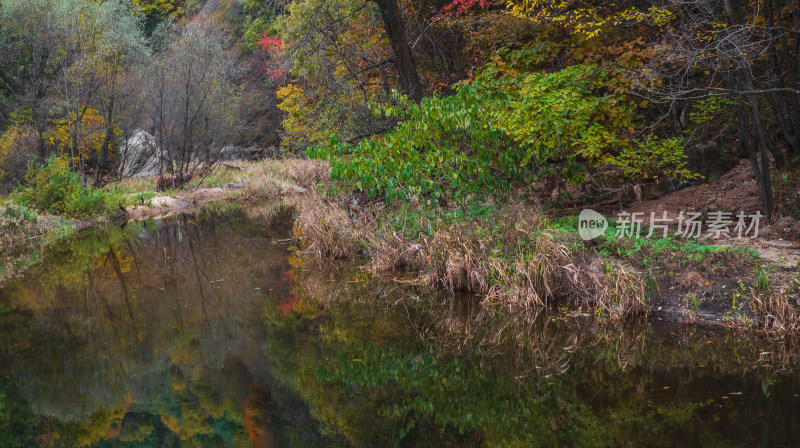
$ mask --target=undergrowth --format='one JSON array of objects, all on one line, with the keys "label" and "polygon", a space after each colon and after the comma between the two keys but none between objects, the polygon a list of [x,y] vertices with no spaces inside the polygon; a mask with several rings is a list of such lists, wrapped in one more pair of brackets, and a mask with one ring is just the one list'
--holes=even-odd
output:
[{"label": "undergrowth", "polygon": [[297,215],[295,234],[303,241],[305,249],[317,259],[366,257],[365,270],[390,276],[401,282],[478,296],[485,307],[511,309],[535,309],[547,306],[574,307],[616,321],[649,314],[655,300],[685,309],[693,320],[702,309],[717,310],[736,309],[737,322],[769,329],[800,331],[800,314],[797,309],[798,288],[777,288],[769,278],[773,269],[753,251],[742,247],[713,245],[703,240],[689,240],[670,234],[664,238],[618,238],[613,223],[605,234],[588,243],[577,236],[577,217],[548,219],[536,208],[520,204],[492,205],[451,209],[438,209],[407,203],[391,205],[357,196],[327,196],[312,194],[296,199]]},{"label": "undergrowth", "polygon": [[407,204],[391,208],[380,202],[369,202],[365,205],[339,198],[308,195],[296,202],[298,213],[295,234],[305,242],[306,250],[318,258],[347,258],[363,255],[370,256],[366,268],[373,272],[404,274],[402,281],[458,292],[478,294],[485,306],[521,309],[563,303],[585,304],[615,320],[648,313],[646,283],[641,273],[629,265],[604,264],[596,252],[575,244],[576,235],[563,235],[539,211],[517,204],[450,210],[420,208]]},{"label": "undergrowth", "polygon": [[70,168],[68,163],[64,159],[55,157],[49,159],[44,165],[38,165],[32,164],[28,169],[25,185],[17,190],[12,196],[13,200],[22,205],[35,208],[43,212],[76,218],[89,218],[108,214],[118,207],[122,200],[119,195],[84,185],[84,179]]}]

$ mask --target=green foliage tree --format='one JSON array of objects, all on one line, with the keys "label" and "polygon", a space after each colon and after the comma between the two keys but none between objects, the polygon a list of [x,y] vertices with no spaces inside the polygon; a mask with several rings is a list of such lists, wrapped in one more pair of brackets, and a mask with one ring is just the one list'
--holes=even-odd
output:
[{"label": "green foliage tree", "polygon": [[149,35],[154,31],[159,24],[165,21],[181,19],[185,14],[185,8],[186,4],[185,0],[132,0],[133,3],[140,8],[141,14],[145,17],[144,28],[145,32]]},{"label": "green foliage tree", "polygon": [[[629,172],[644,176],[667,175],[679,177],[693,177],[686,167],[680,140],[660,140],[653,137],[636,138],[632,135],[633,119],[630,106],[617,95],[599,93],[606,82],[607,71],[599,67],[577,65],[552,73],[505,73],[501,63],[490,66],[470,83],[462,85],[454,96],[425,98],[419,105],[400,99],[402,107],[385,107],[384,113],[397,116],[401,120],[397,127],[385,135],[354,145],[338,143],[334,138],[330,145],[311,149],[310,155],[331,160],[333,177],[372,196],[408,200],[413,198],[432,204],[449,199],[460,205],[466,199],[482,200],[506,195],[518,188],[527,188],[532,182],[565,179],[574,184],[584,183],[589,168],[604,164],[620,166]],[[640,171],[647,162],[649,173]]]}]

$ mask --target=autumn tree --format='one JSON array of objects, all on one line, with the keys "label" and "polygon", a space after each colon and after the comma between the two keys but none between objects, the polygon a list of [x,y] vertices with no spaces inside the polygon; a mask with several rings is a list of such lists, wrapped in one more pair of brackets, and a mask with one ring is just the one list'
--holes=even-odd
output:
[{"label": "autumn tree", "polygon": [[391,123],[374,117],[369,108],[369,104],[383,102],[388,96],[397,78],[391,69],[391,48],[384,44],[379,16],[371,10],[374,3],[357,0],[338,0],[334,1],[305,0],[292,2],[288,7],[288,13],[279,17],[276,26],[282,38],[283,50],[290,62],[290,67],[294,80],[278,92],[281,107],[288,115],[288,122],[284,123],[286,143],[302,147],[325,140],[335,131],[347,138],[387,129]]},{"label": "autumn tree", "polygon": [[[56,132],[66,131],[68,139],[64,140],[58,135],[58,149],[68,153],[79,171],[86,172],[90,167],[94,169],[97,181],[115,145],[117,116],[123,73],[128,68],[141,63],[147,52],[139,22],[128,4],[117,0],[94,2],[86,0],[37,0],[33,3],[11,1],[0,4],[5,26],[1,37],[7,44],[0,56],[3,84],[13,99],[12,106],[28,116],[29,125],[38,131],[38,158],[45,157],[53,137],[47,134],[56,120],[65,126]],[[103,142],[90,154],[78,149],[93,146],[81,139],[93,133],[81,129],[90,110],[100,113],[105,125]]]},{"label": "autumn tree", "polygon": [[0,29],[0,91],[5,98],[3,111],[6,118],[14,109],[28,112],[31,126],[35,129],[37,136],[36,149],[40,158],[46,156],[46,139],[44,134],[48,128],[50,110],[53,106],[54,98],[50,94],[58,76],[56,61],[58,57],[59,47],[55,44],[54,19],[55,2],[51,0],[4,0],[0,5],[0,21],[3,25]]},{"label": "autumn tree", "polygon": [[224,36],[209,23],[193,22],[161,30],[159,51],[154,57],[149,76],[150,83],[146,98],[148,107],[146,111],[155,138],[160,174],[170,173],[183,178],[201,167],[208,168],[219,159],[234,130],[235,92],[234,78],[238,71],[233,55],[224,49]]},{"label": "autumn tree", "polygon": [[748,158],[758,185],[765,214],[771,219],[774,209],[770,167],[784,169],[800,161],[800,38],[800,3],[792,0],[768,0],[763,2],[745,3],[728,0],[692,0],[661,5],[657,10],[670,21],[669,31],[663,35],[658,54],[638,79],[641,90],[647,92],[650,100],[666,104],[672,111],[687,103],[693,104],[701,114],[715,105],[726,106],[735,118],[738,138],[742,151]]}]

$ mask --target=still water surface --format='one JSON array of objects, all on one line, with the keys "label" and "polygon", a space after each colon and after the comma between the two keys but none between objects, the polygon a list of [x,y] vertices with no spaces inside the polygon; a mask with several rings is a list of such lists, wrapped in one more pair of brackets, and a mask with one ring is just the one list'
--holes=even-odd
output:
[{"label": "still water surface", "polygon": [[504,316],[501,311],[482,311],[467,297],[454,303],[401,283],[368,279],[359,269],[335,263],[314,264],[290,248],[292,212],[277,205],[253,207],[213,205],[195,214],[86,231],[49,249],[23,276],[0,283],[0,446],[86,447],[270,446],[797,446],[800,440],[800,356],[796,340],[653,321],[617,327],[598,324],[591,317]]}]

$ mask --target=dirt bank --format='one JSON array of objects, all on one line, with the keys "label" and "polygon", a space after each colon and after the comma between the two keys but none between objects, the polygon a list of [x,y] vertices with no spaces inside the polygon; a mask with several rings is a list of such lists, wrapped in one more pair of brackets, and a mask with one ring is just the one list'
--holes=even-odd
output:
[{"label": "dirt bank", "polygon": [[[740,212],[750,217],[760,212],[762,207],[754,175],[748,161],[742,160],[738,165],[712,183],[690,187],[670,194],[651,194],[651,198],[646,198],[621,209],[611,209],[611,217],[619,216],[620,213],[640,213],[644,226],[649,226],[651,213],[662,218],[664,211],[671,220],[670,230],[677,230],[677,217],[680,212],[700,212],[704,218],[714,212],[728,213],[733,221],[731,229],[735,226],[736,217]],[[738,238],[734,235],[707,238],[710,244],[746,247],[756,251],[762,258],[785,269],[800,269],[800,222],[789,216],[779,217],[774,223],[760,222],[757,236],[753,237],[752,231],[746,238]]]}]

